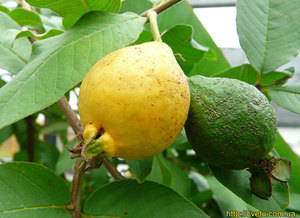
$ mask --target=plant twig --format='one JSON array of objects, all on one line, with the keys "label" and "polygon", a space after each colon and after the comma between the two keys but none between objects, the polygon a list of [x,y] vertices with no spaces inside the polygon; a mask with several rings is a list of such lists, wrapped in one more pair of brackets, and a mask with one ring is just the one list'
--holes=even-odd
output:
[{"label": "plant twig", "polygon": [[83,145],[83,133],[84,129],[82,124],[80,120],[77,117],[75,113],[72,109],[66,97],[64,95],[57,103],[65,116],[68,122],[71,126],[75,133],[79,143],[78,142],[78,146]]},{"label": "plant twig", "polygon": [[120,180],[126,178],[121,175],[121,174],[115,167],[111,161],[105,158],[103,161],[103,164],[105,167],[109,172],[116,180]]},{"label": "plant twig", "polygon": [[74,173],[72,182],[71,195],[71,200],[69,206],[72,208],[71,213],[73,218],[80,218],[81,204],[81,189],[84,175],[85,171],[86,163],[81,159],[83,158],[78,158],[74,166]]},{"label": "plant twig", "polygon": [[[85,170],[86,164],[81,157],[79,158],[78,158],[74,166],[74,172],[71,191],[71,200],[69,206],[71,209],[71,213],[73,218],[78,218],[80,217],[81,205],[81,192],[82,182]],[[77,137],[78,141],[77,145],[81,147],[82,146],[84,142],[83,137],[83,126],[80,121],[77,117],[75,113],[72,109],[68,102],[68,101],[64,95],[58,102],[58,104],[64,115],[74,131]]]},{"label": "plant twig", "polygon": [[34,162],[35,150],[35,138],[34,140],[35,128],[34,123],[32,115],[31,115],[27,117],[26,116],[25,120],[27,128],[27,149],[28,161],[30,162]]},{"label": "plant twig", "polygon": [[155,11],[158,14],[170,7],[177,3],[178,2],[182,0],[170,0],[168,1],[167,1],[151,9],[146,11],[139,15],[145,17],[146,17],[148,12],[151,10]]}]

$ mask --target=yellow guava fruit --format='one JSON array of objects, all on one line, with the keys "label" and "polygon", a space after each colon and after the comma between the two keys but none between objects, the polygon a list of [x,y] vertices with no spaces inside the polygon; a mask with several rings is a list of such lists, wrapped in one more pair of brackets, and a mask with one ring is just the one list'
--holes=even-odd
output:
[{"label": "yellow guava fruit", "polygon": [[190,95],[188,83],[185,75],[176,60],[170,47],[164,43],[155,41],[127,47],[123,48],[111,53],[100,60],[96,64],[88,73],[81,84],[79,96],[79,113],[85,128],[84,138],[87,140],[92,138],[101,129],[102,135],[98,140],[99,147],[96,149],[99,154],[102,150],[103,156],[110,157],[114,156],[126,159],[133,160],[143,159],[154,155],[166,149],[176,138],[181,131],[187,118],[190,102]]}]

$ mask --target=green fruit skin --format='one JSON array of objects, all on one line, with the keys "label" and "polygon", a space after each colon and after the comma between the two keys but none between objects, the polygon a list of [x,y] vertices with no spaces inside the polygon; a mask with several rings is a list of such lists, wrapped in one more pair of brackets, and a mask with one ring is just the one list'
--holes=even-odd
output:
[{"label": "green fruit skin", "polygon": [[238,80],[225,78],[208,78],[199,75],[189,78],[191,97],[190,111],[185,126],[187,137],[192,144],[195,151],[203,160],[211,164],[222,168],[239,170],[255,166],[259,161],[267,157],[267,154],[271,151],[276,140],[277,124],[274,110],[265,96],[253,86]]}]

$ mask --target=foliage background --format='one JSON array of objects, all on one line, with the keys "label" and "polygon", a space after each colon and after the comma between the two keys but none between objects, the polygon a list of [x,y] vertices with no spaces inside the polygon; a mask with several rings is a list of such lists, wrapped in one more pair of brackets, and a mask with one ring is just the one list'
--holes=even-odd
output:
[{"label": "foliage background", "polygon": [[[0,68],[7,71],[12,80],[8,83],[1,78],[0,101],[0,144],[14,136],[20,147],[20,151],[13,156],[13,162],[0,165],[0,215],[4,217],[15,216],[42,216],[46,214],[61,217],[70,216],[67,205],[70,200],[70,191],[73,160],[69,159],[69,152],[56,144],[73,146],[76,141],[71,139],[69,125],[56,102],[64,95],[69,99],[71,92],[75,95],[83,77],[96,62],[107,54],[122,47],[152,40],[149,24],[145,24],[146,19],[137,15],[153,7],[153,2],[145,0],[126,0],[122,2],[118,0],[86,1],[84,5],[74,0],[26,0],[33,7],[31,11],[22,8],[22,2],[17,2],[17,8],[5,8],[5,0],[0,0]],[[279,135],[275,147],[279,155],[292,161],[292,178],[288,187],[273,181],[273,196],[267,201],[258,198],[251,193],[249,185],[249,171],[239,171],[225,170],[209,166],[193,153],[183,130],[174,143],[162,153],[152,158],[140,161],[128,161],[115,158],[110,159],[118,169],[124,169],[123,174],[128,179],[117,181],[102,167],[85,174],[82,190],[83,214],[98,216],[160,217],[164,216],[181,217],[204,217],[205,213],[212,217],[226,217],[225,210],[276,211],[293,211],[300,213],[300,159]],[[296,113],[300,113],[299,85],[282,86],[294,73],[293,67],[280,72],[277,68],[288,62],[299,53],[300,45],[300,3],[296,0],[285,2],[273,0],[237,0],[237,27],[240,43],[250,63],[232,68],[195,15],[187,1],[182,1],[161,13],[157,19],[161,31],[168,30],[162,39],[173,49],[174,53],[180,53],[186,61],[176,58],[187,76],[199,74],[210,77],[225,77],[239,79],[253,85],[257,84],[268,98],[280,106]],[[43,114],[46,118],[44,123],[35,122],[39,114]]]}]

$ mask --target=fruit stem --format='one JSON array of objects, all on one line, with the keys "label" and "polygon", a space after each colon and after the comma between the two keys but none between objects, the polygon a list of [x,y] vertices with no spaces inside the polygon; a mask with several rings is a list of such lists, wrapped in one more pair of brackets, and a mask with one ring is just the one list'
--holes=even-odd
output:
[{"label": "fruit stem", "polygon": [[149,19],[151,27],[151,29],[154,41],[162,41],[161,38],[159,31],[158,25],[157,22],[157,13],[155,11],[151,10],[147,13],[147,18]]},{"label": "fruit stem", "polygon": [[126,178],[124,177],[123,177],[121,173],[116,169],[114,165],[109,159],[105,158],[103,161],[103,163],[105,167],[109,172],[116,180],[120,180]]}]

